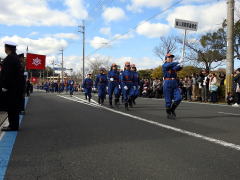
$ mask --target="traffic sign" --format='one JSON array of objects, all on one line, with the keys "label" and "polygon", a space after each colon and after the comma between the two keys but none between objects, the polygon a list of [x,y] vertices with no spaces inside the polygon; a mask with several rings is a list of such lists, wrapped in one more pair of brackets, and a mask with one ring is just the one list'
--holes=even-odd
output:
[{"label": "traffic sign", "polygon": [[183,29],[188,30],[197,31],[198,27],[198,22],[189,21],[187,20],[175,19],[175,28]]}]

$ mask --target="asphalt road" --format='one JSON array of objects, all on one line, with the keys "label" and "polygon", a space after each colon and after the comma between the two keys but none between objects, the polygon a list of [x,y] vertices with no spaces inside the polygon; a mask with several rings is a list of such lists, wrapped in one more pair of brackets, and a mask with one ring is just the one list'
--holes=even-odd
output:
[{"label": "asphalt road", "polygon": [[101,107],[94,103],[89,104],[82,100],[83,95],[76,95],[72,97],[65,95],[47,94],[38,92],[33,94],[29,101],[26,114],[17,137],[5,177],[6,180],[131,180],[157,180],[161,179],[204,180],[223,180],[240,179],[240,108],[225,106],[190,103],[182,103],[177,111],[177,120],[167,120],[164,107],[164,100],[138,98],[136,107],[125,113],[123,106],[112,109]]}]

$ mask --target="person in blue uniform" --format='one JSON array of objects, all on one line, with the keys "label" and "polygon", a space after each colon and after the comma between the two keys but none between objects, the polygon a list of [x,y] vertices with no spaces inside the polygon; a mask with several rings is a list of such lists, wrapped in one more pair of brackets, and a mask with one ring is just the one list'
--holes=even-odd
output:
[{"label": "person in blue uniform", "polygon": [[88,73],[87,76],[88,77],[84,79],[82,86],[82,88],[84,88],[85,97],[86,101],[88,99],[89,102],[91,102],[92,94],[91,96],[93,85],[93,81],[91,76],[93,75],[90,73]]},{"label": "person in blue uniform", "polygon": [[95,88],[97,88],[98,92],[98,103],[101,105],[103,105],[105,97],[106,97],[106,90],[108,83],[107,75],[105,74],[106,70],[104,68],[100,68],[100,74],[97,75],[95,83]]},{"label": "person in blue uniform", "polygon": [[74,91],[74,81],[73,80],[69,80],[68,83],[68,87],[70,94],[70,96],[72,96]]},{"label": "person in blue uniform", "polygon": [[122,94],[124,99],[125,109],[126,110],[128,110],[128,106],[132,106],[130,99],[131,99],[130,94],[133,84],[133,73],[131,71],[130,62],[125,62],[125,66],[124,70],[121,75]]},{"label": "person in blue uniform", "polygon": [[115,105],[118,105],[119,99],[119,86],[120,78],[119,73],[117,69],[117,65],[116,64],[112,64],[111,69],[108,73],[108,80],[109,82],[108,87],[109,103],[110,107],[114,107],[112,105],[112,99],[114,93],[115,98],[115,102],[114,100]]},{"label": "person in blue uniform", "polygon": [[140,82],[139,75],[136,68],[135,64],[132,64],[131,66],[131,70],[133,74],[133,85],[131,93],[130,91],[131,100],[133,104],[136,104],[135,99],[136,101],[136,99],[139,95],[139,88]]},{"label": "person in blue uniform", "polygon": [[173,62],[174,55],[168,53],[165,58],[165,62],[162,66],[162,69],[164,77],[163,91],[166,105],[167,118],[170,119],[174,119],[176,118],[176,114],[175,111],[182,99],[179,87],[178,86],[177,75],[177,71],[180,71],[182,68],[181,64],[178,62]]}]

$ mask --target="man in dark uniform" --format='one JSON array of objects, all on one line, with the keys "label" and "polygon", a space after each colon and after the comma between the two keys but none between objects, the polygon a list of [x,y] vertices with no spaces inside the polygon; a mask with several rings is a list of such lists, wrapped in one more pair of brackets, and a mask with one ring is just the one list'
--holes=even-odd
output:
[{"label": "man in dark uniform", "polygon": [[5,52],[7,56],[3,61],[2,70],[1,72],[2,90],[5,94],[6,92],[7,106],[7,110],[8,116],[9,126],[5,127],[2,128],[2,131],[17,131],[19,128],[19,94],[20,94],[19,90],[21,86],[21,66],[19,58],[17,54],[16,53],[16,44],[11,42],[6,42],[5,45]]}]

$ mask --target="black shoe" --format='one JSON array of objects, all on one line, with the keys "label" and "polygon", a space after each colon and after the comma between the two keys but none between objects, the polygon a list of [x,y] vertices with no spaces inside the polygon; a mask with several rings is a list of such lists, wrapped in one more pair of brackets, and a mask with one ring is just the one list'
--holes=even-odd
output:
[{"label": "black shoe", "polygon": [[20,129],[18,128],[14,128],[7,126],[8,127],[4,127],[0,130],[3,131],[18,131]]},{"label": "black shoe", "polygon": [[119,99],[115,99],[114,104],[118,109],[119,107]]},{"label": "black shoe", "polygon": [[167,108],[166,110],[167,114],[167,119],[172,119],[172,113],[171,108]]},{"label": "black shoe", "polygon": [[135,99],[133,99],[132,102],[135,106],[136,104]]},{"label": "black shoe", "polygon": [[179,104],[173,103],[172,107],[171,108],[172,118],[175,119],[176,119],[176,115],[175,111],[178,105]]},{"label": "black shoe", "polygon": [[128,103],[129,101],[129,107],[132,108],[133,108],[132,101],[132,99],[129,99]]},{"label": "black shoe", "polygon": [[128,103],[125,103],[125,110],[128,111],[129,111],[128,107]]},{"label": "black shoe", "polygon": [[89,104],[91,102],[91,98],[89,98],[88,100]]}]

